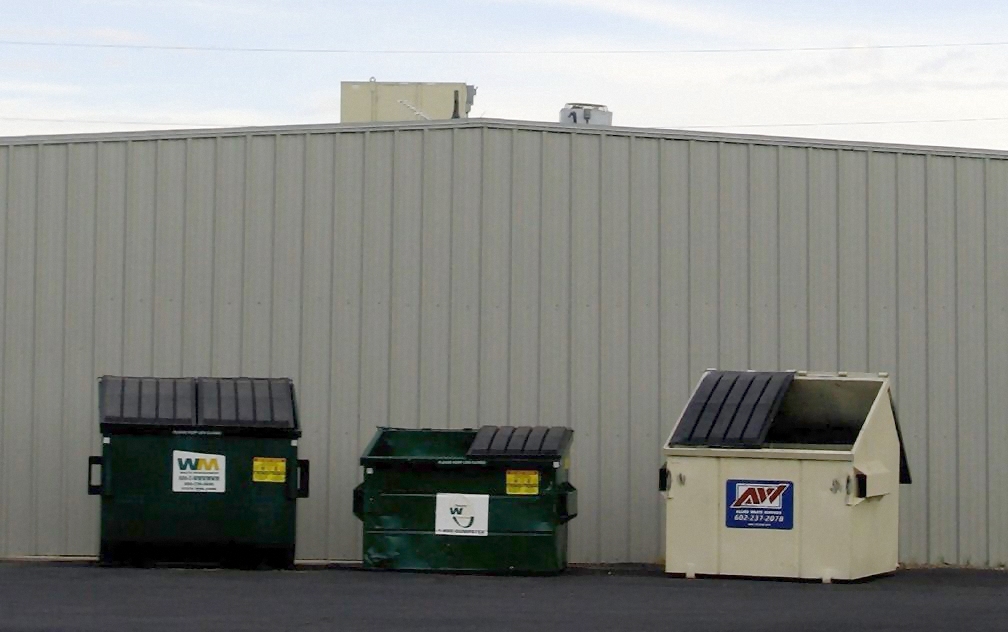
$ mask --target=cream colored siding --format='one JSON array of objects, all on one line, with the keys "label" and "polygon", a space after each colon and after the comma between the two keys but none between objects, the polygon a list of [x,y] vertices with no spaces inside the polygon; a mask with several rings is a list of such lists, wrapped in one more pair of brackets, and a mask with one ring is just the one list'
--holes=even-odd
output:
[{"label": "cream colored siding", "polygon": [[301,453],[312,460],[312,496],[299,504],[299,558],[352,559],[359,556],[360,525],[351,512],[351,491],[359,476],[358,458],[376,426],[469,427],[484,424],[568,424],[576,430],[572,459],[581,515],[572,522],[571,555],[576,562],[657,562],[662,556],[664,514],[656,487],[661,445],[703,369],[712,368],[890,371],[915,482],[902,490],[900,551],[903,561],[998,565],[1008,562],[1008,421],[1008,156],[995,152],[884,146],[471,120],[456,122],[0,139],[0,395],[0,556],[96,553],[98,500],[85,496],[86,457],[99,449],[94,381],[100,374],[289,376],[295,379],[304,434]]}]

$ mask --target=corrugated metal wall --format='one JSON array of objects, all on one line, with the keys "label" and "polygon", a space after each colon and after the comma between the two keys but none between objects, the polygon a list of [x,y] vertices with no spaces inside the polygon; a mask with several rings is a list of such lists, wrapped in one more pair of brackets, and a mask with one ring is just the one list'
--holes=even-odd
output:
[{"label": "corrugated metal wall", "polygon": [[358,478],[357,458],[377,425],[466,427],[482,424],[568,424],[576,429],[573,479],[580,491],[581,514],[572,524],[572,559],[579,561],[656,561],[662,554],[661,502],[655,485],[661,444],[702,370],[706,367],[892,371],[915,484],[902,496],[902,560],[997,565],[1008,561],[1008,218],[1008,161],[1001,157],[906,149],[811,146],[760,139],[701,140],[644,131],[583,131],[497,122],[466,122],[417,128],[271,130],[187,137],[0,141],[2,431],[0,435],[0,555],[95,553],[98,501],[85,495],[86,456],[97,452],[95,378],[102,374],[293,376],[305,431],[301,452],[313,461],[313,496],[300,504],[299,557],[345,559],[359,556],[359,524],[351,513],[351,490]]}]

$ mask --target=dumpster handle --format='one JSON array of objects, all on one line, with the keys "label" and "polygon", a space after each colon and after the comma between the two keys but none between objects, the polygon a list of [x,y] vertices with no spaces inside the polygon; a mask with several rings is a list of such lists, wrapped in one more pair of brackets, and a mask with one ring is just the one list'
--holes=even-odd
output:
[{"label": "dumpster handle", "polygon": [[297,498],[306,498],[309,496],[310,482],[310,474],[309,461],[300,459],[297,461],[298,467],[298,477]]},{"label": "dumpster handle", "polygon": [[659,491],[664,492],[668,491],[670,486],[669,483],[669,472],[667,466],[667,464],[663,464],[659,470],[659,479],[658,477],[659,484]]},{"label": "dumpster handle", "polygon": [[573,486],[568,483],[563,483],[561,487],[562,488],[558,496],[558,506],[559,522],[562,524],[569,521],[578,515],[577,498],[577,491]]},{"label": "dumpster handle", "polygon": [[364,502],[363,493],[363,484],[358,484],[353,491],[353,514],[359,518],[363,519],[363,506]]},{"label": "dumpster handle", "polygon": [[[103,457],[99,456],[90,456],[88,459],[88,472],[87,476],[88,484],[88,495],[101,495],[103,490],[104,470],[103,461]],[[101,468],[99,477],[99,481],[96,485],[92,483],[93,467],[98,466]]]}]

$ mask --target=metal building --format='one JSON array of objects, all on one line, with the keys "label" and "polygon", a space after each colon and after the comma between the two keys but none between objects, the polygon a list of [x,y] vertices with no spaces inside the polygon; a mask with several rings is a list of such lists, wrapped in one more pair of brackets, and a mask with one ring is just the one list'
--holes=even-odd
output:
[{"label": "metal building", "polygon": [[654,562],[662,557],[662,502],[655,486],[661,443],[705,367],[891,371],[915,484],[902,492],[902,560],[998,566],[1008,562],[1008,244],[1008,153],[855,144],[619,128],[595,129],[487,120],[385,125],[297,127],[0,139],[0,330],[0,425],[0,556],[94,554],[97,546],[97,501],[85,494],[86,457],[97,449],[95,377],[110,374],[293,376],[304,430],[301,452],[314,463],[312,498],[300,506],[299,558],[349,560],[359,555],[359,526],[350,509],[358,457],[376,425],[468,427],[483,424],[570,424],[575,430],[572,478],[580,490],[581,515],[571,524],[573,561]]}]

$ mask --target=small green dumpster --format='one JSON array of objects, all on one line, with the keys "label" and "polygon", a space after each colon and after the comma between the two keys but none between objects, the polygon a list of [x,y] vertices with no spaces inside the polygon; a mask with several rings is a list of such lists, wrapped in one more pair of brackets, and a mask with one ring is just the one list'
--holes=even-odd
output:
[{"label": "small green dumpster", "polygon": [[100,560],[104,563],[148,564],[161,562],[210,563],[248,567],[262,565],[290,567],[294,559],[296,514],[295,499],[308,496],[309,476],[308,462],[297,459],[299,428],[293,386],[290,379],[205,378],[140,378],[105,376],[99,380],[100,429],[103,439],[102,455],[89,459],[88,493],[101,496]]},{"label": "small green dumpster", "polygon": [[576,490],[569,482],[569,447],[574,431],[564,427],[537,427],[485,426],[479,429],[451,430],[380,428],[363,454],[364,480],[354,491],[354,513],[363,521],[363,560],[365,567],[412,570],[469,571],[496,573],[555,573],[565,569],[567,561],[567,522],[577,515]]}]

